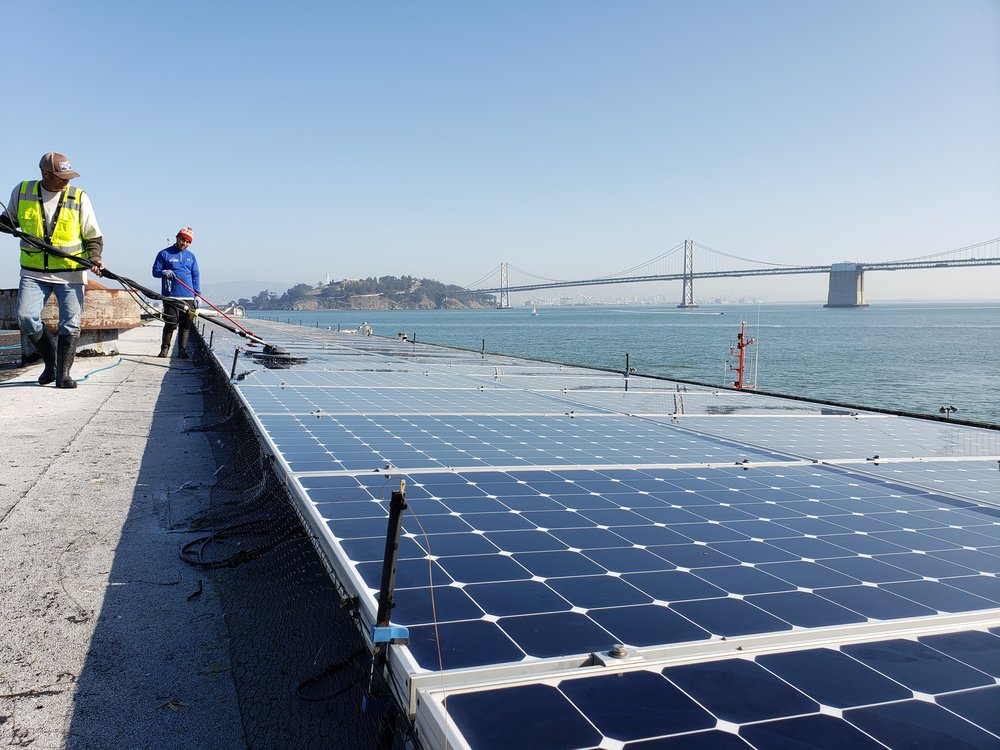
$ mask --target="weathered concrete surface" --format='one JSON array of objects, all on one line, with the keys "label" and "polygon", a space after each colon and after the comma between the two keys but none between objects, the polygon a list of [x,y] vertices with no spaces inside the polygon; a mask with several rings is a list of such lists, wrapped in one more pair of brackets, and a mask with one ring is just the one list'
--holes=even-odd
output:
[{"label": "weathered concrete surface", "polygon": [[[132,294],[123,289],[108,288],[89,277],[85,289],[85,301],[81,321],[82,331],[99,330],[121,330],[139,327],[142,323],[141,318],[142,310]],[[17,289],[1,289],[0,294],[0,329],[17,329]],[[58,321],[58,311],[54,296],[50,296],[42,312],[42,319],[53,329]]]},{"label": "weathered concrete surface", "polygon": [[[183,520],[206,506],[215,468],[205,433],[182,431],[201,422],[202,412],[201,377],[190,361],[156,359],[161,329],[157,324],[122,333],[120,364],[91,375],[73,391],[37,386],[38,364],[0,387],[0,745],[39,748],[245,748],[229,663],[227,632],[210,578],[179,560],[179,547],[194,536],[183,531]],[[77,359],[73,373],[76,379],[119,361],[115,358]]]}]

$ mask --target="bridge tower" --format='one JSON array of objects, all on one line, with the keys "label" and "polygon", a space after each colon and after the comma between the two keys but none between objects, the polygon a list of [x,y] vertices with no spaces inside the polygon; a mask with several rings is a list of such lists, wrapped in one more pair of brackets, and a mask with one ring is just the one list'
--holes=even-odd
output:
[{"label": "bridge tower", "polygon": [[509,288],[509,268],[507,263],[501,263],[500,272],[500,291],[498,305],[498,309],[510,309]]},{"label": "bridge tower", "polygon": [[681,309],[690,309],[699,307],[694,301],[693,284],[694,277],[693,266],[693,241],[689,240],[685,240],[682,298],[681,302],[677,307]]},{"label": "bridge tower", "polygon": [[845,262],[831,264],[829,275],[828,300],[824,307],[831,308],[846,308],[867,307],[864,297],[864,288],[863,265]]}]

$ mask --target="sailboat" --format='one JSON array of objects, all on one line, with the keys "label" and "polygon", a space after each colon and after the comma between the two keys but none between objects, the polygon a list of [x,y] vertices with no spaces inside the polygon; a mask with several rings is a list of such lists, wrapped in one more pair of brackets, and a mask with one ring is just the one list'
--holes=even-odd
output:
[{"label": "sailboat", "polygon": [[538,316],[537,308],[533,304],[532,309],[530,315],[533,316]]}]

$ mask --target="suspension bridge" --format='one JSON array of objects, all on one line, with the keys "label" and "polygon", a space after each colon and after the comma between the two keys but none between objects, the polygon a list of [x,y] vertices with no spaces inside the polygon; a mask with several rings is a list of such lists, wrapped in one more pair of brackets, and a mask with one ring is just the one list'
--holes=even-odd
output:
[{"label": "suspension bridge", "polygon": [[[873,262],[843,262],[826,265],[788,265],[750,259],[716,250],[691,240],[686,240],[658,256],[639,265],[602,277],[571,280],[545,278],[503,263],[466,287],[468,295],[492,294],[498,297],[498,308],[510,307],[510,294],[562,288],[661,281],[682,281],[682,291],[678,308],[697,308],[694,292],[694,280],[700,279],[828,273],[829,283],[826,307],[864,307],[864,273],[871,271],[887,271],[1000,265],[1000,237],[977,244],[908,259]],[[512,284],[510,280],[512,271],[528,281]],[[481,286],[499,274],[499,285],[491,287]]]}]

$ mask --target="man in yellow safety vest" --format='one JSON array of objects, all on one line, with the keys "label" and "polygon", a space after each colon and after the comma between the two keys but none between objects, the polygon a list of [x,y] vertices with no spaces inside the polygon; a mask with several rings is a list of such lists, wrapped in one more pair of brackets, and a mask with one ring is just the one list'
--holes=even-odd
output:
[{"label": "man in yellow safety vest", "polygon": [[[70,375],[79,336],[86,278],[86,267],[69,259],[38,249],[22,237],[20,247],[20,277],[17,312],[20,328],[31,341],[44,361],[45,367],[37,381],[42,385],[55,382],[57,388],[75,388],[76,384]],[[65,155],[49,151],[40,160],[41,180],[25,180],[15,186],[6,209],[0,217],[0,232],[19,228],[21,233],[35,237],[69,255],[89,259],[94,265],[92,269],[98,276],[102,267],[103,238],[88,195],[82,190],[68,184],[70,180],[79,176]],[[54,293],[59,310],[58,343],[44,326],[41,315],[45,302]]]}]

